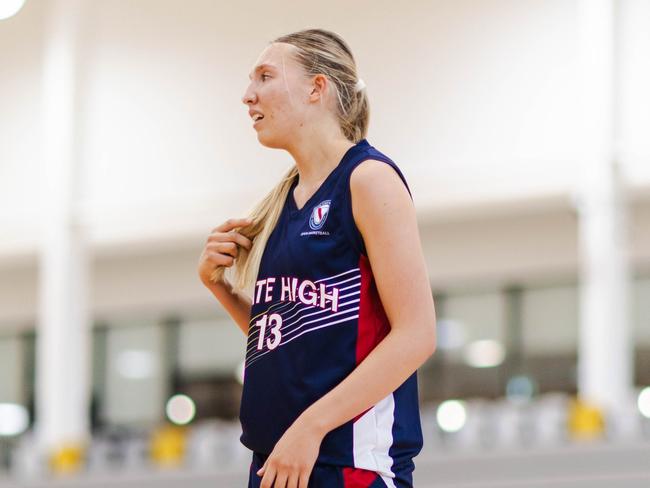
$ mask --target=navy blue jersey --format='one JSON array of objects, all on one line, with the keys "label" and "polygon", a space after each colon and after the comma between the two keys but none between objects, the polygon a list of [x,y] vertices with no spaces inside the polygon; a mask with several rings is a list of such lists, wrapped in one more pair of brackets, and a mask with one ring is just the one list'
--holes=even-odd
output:
[{"label": "navy blue jersey", "polygon": [[[405,178],[395,163],[363,139],[345,153],[341,160],[302,208],[297,208],[293,194],[297,179],[293,182],[277,224],[270,236],[264,251],[254,290],[246,354],[240,418],[242,428],[241,443],[255,452],[269,454],[284,433],[304,410],[344,380],[390,331],[390,325],[380,299],[362,237],[354,222],[351,203],[350,176],[353,169],[364,160],[373,159],[387,163],[399,174],[410,194]],[[360,468],[378,472],[390,486],[397,470],[414,466],[412,458],[420,452],[423,443],[418,404],[417,372],[414,372],[403,384],[375,405],[330,432],[324,437],[316,462]]]}]

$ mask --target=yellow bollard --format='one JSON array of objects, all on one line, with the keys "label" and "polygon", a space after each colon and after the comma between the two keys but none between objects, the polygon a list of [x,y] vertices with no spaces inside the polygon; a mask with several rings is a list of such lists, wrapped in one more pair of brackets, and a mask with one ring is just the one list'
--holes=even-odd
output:
[{"label": "yellow bollard", "polygon": [[84,453],[85,449],[83,444],[79,443],[68,443],[54,449],[49,459],[49,462],[52,473],[56,475],[64,475],[79,472],[84,464]]},{"label": "yellow bollard", "polygon": [[605,428],[604,413],[598,406],[589,403],[575,396],[570,402],[568,420],[568,428],[570,436],[576,440],[591,440],[600,438],[603,436]]},{"label": "yellow bollard", "polygon": [[186,439],[187,433],[185,428],[177,426],[166,424],[152,434],[150,450],[152,462],[161,467],[176,467],[181,465],[185,455]]}]

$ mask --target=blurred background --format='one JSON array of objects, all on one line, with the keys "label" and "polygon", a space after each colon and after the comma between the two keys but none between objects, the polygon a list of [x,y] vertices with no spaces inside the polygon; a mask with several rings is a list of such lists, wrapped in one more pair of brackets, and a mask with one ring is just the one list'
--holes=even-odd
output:
[{"label": "blurred background", "polygon": [[288,153],[261,147],[241,99],[256,57],[274,37],[303,28],[322,27],[340,33],[351,46],[371,103],[369,142],[397,162],[412,188],[437,313],[438,349],[418,373],[424,448],[416,460],[416,487],[650,487],[650,37],[650,2],[643,0],[453,0],[289,2],[190,0],[0,0],[0,279],[0,487],[78,486],[169,487],[245,487],[251,454],[239,441],[238,413],[246,338],[197,277],[198,259],[210,230],[230,217],[242,217],[292,163]]}]

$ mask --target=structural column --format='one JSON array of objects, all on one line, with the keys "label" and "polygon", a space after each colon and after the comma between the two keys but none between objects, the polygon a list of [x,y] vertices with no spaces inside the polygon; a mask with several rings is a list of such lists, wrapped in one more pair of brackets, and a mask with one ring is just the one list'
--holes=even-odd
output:
[{"label": "structural column", "polygon": [[581,110],[577,133],[580,138],[581,174],[578,194],[580,281],[580,326],[578,360],[578,393],[583,399],[611,413],[630,401],[633,385],[633,357],[628,302],[630,274],[628,267],[628,254],[625,195],[617,146],[617,37],[617,0],[578,0],[579,50],[581,78],[578,86]]},{"label": "structural column", "polygon": [[42,214],[42,231],[40,235],[39,296],[36,360],[36,438],[42,453],[48,455],[64,447],[80,447],[88,438],[89,429],[90,373],[90,318],[88,312],[88,289],[86,248],[83,231],[75,214],[75,204],[78,193],[78,146],[76,120],[77,37],[82,0],[49,0],[47,4],[42,100],[43,114],[42,137],[43,143],[41,183]]}]

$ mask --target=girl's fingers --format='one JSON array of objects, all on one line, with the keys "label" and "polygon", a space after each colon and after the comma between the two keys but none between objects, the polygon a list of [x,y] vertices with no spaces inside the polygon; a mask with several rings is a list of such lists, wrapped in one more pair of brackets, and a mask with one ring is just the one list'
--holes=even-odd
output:
[{"label": "girl's fingers", "polygon": [[226,233],[220,232],[216,232],[209,235],[206,241],[206,244],[224,242],[232,242],[241,246],[249,250],[252,248],[252,241],[235,231],[231,231]]},{"label": "girl's fingers", "polygon": [[308,483],[310,475],[310,473],[308,472],[302,472],[300,475],[298,488],[308,488]]},{"label": "girl's fingers", "polygon": [[232,242],[219,242],[215,243],[211,243],[206,246],[212,250],[222,254],[226,254],[236,258],[238,254],[238,249],[236,244]]},{"label": "girl's fingers", "polygon": [[221,242],[225,241],[234,242],[249,250],[252,248],[252,241],[245,236],[236,231],[224,226],[213,228],[206,240],[207,243],[212,242]]},{"label": "girl's fingers", "polygon": [[211,232],[228,232],[236,227],[240,227],[248,225],[252,223],[252,220],[248,218],[231,218],[219,226],[215,227]]},{"label": "girl's fingers", "polygon": [[293,472],[289,477],[288,481],[287,482],[287,488],[298,488],[299,485],[298,485],[300,477],[300,473],[298,472]]},{"label": "girl's fingers", "polygon": [[265,472],[260,485],[260,488],[270,488],[274,485],[274,481],[276,474],[273,467],[269,465],[269,469]]},{"label": "girl's fingers", "polygon": [[218,253],[214,253],[210,252],[212,253],[208,253],[208,257],[212,262],[218,266],[224,266],[229,267],[234,264],[234,258],[231,256]]},{"label": "girl's fingers", "polygon": [[276,473],[276,478],[274,484],[273,483],[274,488],[286,488],[288,473],[285,471],[280,472]]},{"label": "girl's fingers", "polygon": [[235,231],[230,231],[228,234],[231,240],[235,242],[241,246],[249,250],[250,250],[252,246],[252,242],[247,238],[241,234]]}]

